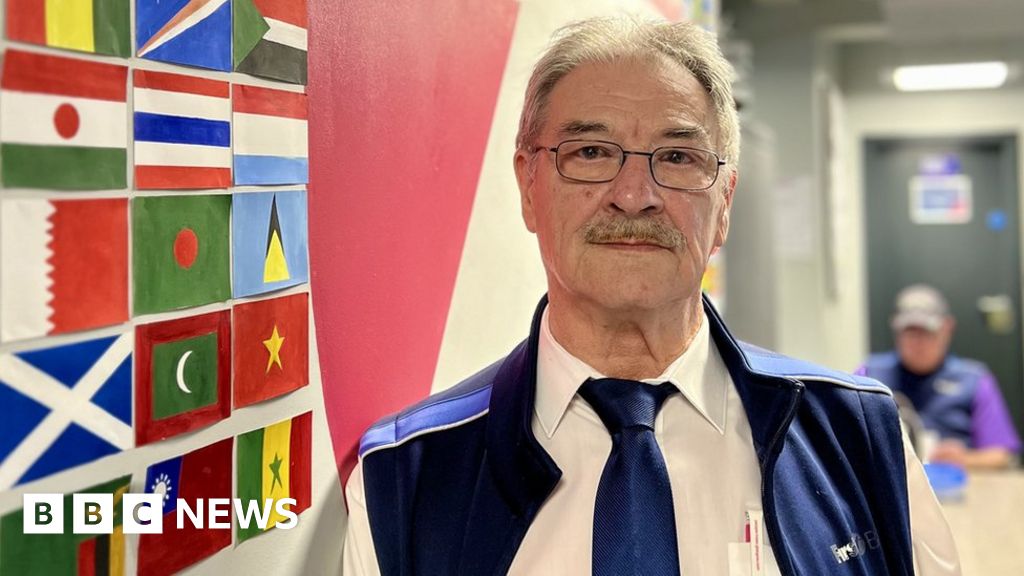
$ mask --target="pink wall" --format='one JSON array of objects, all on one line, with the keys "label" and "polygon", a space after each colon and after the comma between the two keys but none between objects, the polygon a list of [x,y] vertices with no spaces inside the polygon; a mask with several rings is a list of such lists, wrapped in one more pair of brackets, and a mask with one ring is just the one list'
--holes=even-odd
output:
[{"label": "pink wall", "polygon": [[386,3],[370,0],[310,0],[309,75],[310,129],[310,218],[311,284],[326,407],[337,461],[344,481],[355,462],[358,437],[376,419],[427,395],[430,389],[498,91],[518,10],[515,0],[402,0]]}]

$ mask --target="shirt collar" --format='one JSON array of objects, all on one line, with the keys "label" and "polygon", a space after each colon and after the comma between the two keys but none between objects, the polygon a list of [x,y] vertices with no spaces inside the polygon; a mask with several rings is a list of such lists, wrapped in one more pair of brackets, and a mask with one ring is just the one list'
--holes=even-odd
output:
[{"label": "shirt collar", "polygon": [[[712,346],[707,322],[702,313],[700,327],[687,349],[657,378],[642,380],[648,383],[670,382],[678,388],[683,396],[720,434],[724,434],[727,402],[727,387],[731,383],[724,362]],[[549,329],[549,309],[544,309],[538,343],[537,387],[535,411],[546,436],[551,438],[581,385],[589,378],[606,378],[603,374],[570,353],[555,340]]]}]

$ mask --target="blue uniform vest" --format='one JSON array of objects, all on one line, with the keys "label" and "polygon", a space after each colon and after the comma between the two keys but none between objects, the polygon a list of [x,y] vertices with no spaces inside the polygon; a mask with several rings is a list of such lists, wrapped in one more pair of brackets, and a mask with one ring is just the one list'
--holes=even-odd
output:
[{"label": "blue uniform vest", "polygon": [[989,372],[980,362],[948,356],[938,371],[925,377],[915,376],[901,368],[898,354],[894,351],[870,356],[864,367],[866,375],[887,385],[895,392],[903,394],[910,400],[926,428],[936,431],[941,437],[958,439],[973,448],[972,427],[974,399],[981,381]]},{"label": "blue uniform vest", "polygon": [[[503,359],[448,390],[376,423],[363,437],[360,448],[369,522],[382,575],[505,575],[535,515],[559,481],[562,472],[533,436],[531,423],[536,383],[537,344],[544,298],[535,313],[530,337]],[[760,467],[766,530],[781,572],[786,576],[865,575],[909,576],[913,574],[905,462],[896,406],[888,389],[873,380],[836,372],[735,341],[712,306],[704,301],[712,337],[727,366],[747,414]]]}]

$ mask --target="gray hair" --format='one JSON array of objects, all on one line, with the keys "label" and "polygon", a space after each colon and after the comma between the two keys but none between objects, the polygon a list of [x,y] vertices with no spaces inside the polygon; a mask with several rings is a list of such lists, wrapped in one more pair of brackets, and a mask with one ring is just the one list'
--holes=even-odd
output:
[{"label": "gray hair", "polygon": [[690,71],[708,92],[715,110],[722,154],[728,162],[735,165],[739,159],[740,143],[739,120],[732,94],[733,68],[721,53],[714,35],[692,23],[646,20],[622,16],[592,18],[569,24],[556,32],[546,52],[535,66],[527,87],[516,143],[517,149],[528,149],[539,135],[550,95],[556,84],[579,65],[590,62],[606,62],[625,57],[648,58],[662,54]]}]

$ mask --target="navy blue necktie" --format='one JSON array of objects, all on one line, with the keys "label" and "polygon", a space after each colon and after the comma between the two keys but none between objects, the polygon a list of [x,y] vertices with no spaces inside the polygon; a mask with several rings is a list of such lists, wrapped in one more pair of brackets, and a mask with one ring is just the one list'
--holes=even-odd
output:
[{"label": "navy blue necktie", "polygon": [[634,381],[607,378],[587,381],[580,389],[580,394],[597,412],[612,438],[612,448],[602,474],[596,497],[593,530],[593,576],[659,576],[679,574],[678,548],[671,488],[665,462],[654,435],[655,417],[665,399],[677,390],[671,383],[653,385]]}]

